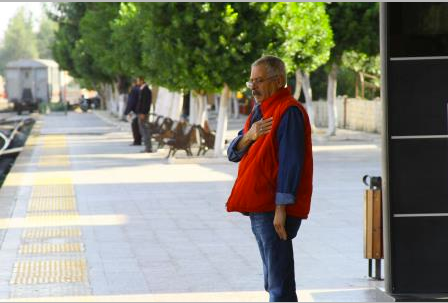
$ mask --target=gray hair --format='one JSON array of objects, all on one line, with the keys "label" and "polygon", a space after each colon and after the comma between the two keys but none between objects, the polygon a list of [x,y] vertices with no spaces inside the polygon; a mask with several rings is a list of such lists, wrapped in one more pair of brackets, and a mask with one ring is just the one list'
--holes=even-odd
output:
[{"label": "gray hair", "polygon": [[281,59],[275,56],[270,55],[266,55],[255,61],[251,66],[252,67],[263,65],[265,66],[270,77],[271,76],[283,76],[285,84],[287,79],[285,64]]}]

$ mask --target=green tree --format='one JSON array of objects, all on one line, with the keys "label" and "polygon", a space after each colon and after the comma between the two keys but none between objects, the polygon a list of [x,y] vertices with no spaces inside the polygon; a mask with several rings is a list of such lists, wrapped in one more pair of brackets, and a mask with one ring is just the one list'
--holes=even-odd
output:
[{"label": "green tree", "polygon": [[32,15],[25,10],[25,8],[21,7],[9,22],[8,27],[5,33],[3,44],[0,50],[0,73],[4,73],[5,66],[10,61],[21,59],[29,59],[38,57],[38,53],[36,37],[32,27]]},{"label": "green tree", "polygon": [[[353,73],[355,80],[351,83],[352,87],[355,82],[355,88],[356,86],[355,94],[357,98],[356,91],[357,93],[359,88],[359,83],[365,83],[365,76],[372,76],[375,78],[370,78],[369,84],[373,84],[378,88],[380,87],[380,56],[378,53],[376,56],[368,55],[364,53],[360,53],[355,51],[348,51],[343,53],[342,60],[342,67],[347,69]],[[362,93],[366,98],[374,98],[379,96],[379,89],[373,89],[375,90],[370,89],[365,92],[363,88]],[[340,82],[340,79],[337,80]]]},{"label": "green tree", "polygon": [[269,45],[272,35],[265,23],[270,4],[254,3],[139,3],[140,10],[148,13],[143,42],[144,64],[148,67],[147,74],[153,82],[174,90],[194,90],[204,97],[207,92],[222,91],[218,121],[217,138],[215,144],[215,154],[219,155],[222,151],[226,125],[229,91],[240,89],[250,74],[250,64],[262,55],[262,51]]},{"label": "green tree", "polygon": [[52,51],[54,58],[59,64],[62,69],[67,71],[74,77],[81,81],[84,86],[91,88],[94,87],[86,80],[84,71],[89,70],[88,60],[85,58],[86,63],[82,68],[75,64],[74,56],[75,54],[75,48],[81,37],[79,30],[79,24],[87,9],[87,3],[83,2],[70,2],[66,3],[54,3],[47,11],[47,15],[58,24],[58,29],[55,35],[55,39],[52,46]]},{"label": "green tree", "polygon": [[143,69],[144,71],[142,56],[142,37],[144,36],[144,32],[142,28],[146,23],[140,14],[136,3],[129,2],[131,3],[121,3],[117,18],[115,18],[111,24],[111,40],[113,47],[113,58],[119,58],[119,60],[115,60],[115,69],[131,77],[135,77],[144,74]]},{"label": "green tree", "polygon": [[[100,35],[106,32],[104,28],[109,26],[110,19],[104,19],[92,20],[96,17],[101,18],[106,16],[109,10],[102,15],[101,9],[109,7],[100,5],[108,5],[108,3],[98,3],[70,2],[68,3],[55,3],[51,10],[48,11],[49,16],[58,23],[58,30],[55,35],[55,40],[53,46],[53,53],[56,61],[60,64],[61,68],[68,71],[74,77],[79,80],[82,86],[97,90],[101,96],[101,107],[105,109],[106,94],[107,84],[112,83],[115,78],[110,72],[109,66],[101,65],[107,60],[102,57],[105,54],[98,50],[103,46],[97,45],[105,41]],[[111,3],[110,7],[118,5],[115,3]],[[95,34],[98,35],[94,40]]]},{"label": "green tree", "polygon": [[331,24],[334,35],[335,46],[332,50],[329,66],[327,93],[328,111],[328,135],[335,135],[336,131],[336,125],[335,110],[334,106],[336,97],[337,81],[338,68],[342,65],[342,60],[344,52],[351,51],[355,51],[359,53],[364,53],[369,56],[374,56],[379,54],[379,3],[346,2],[342,3],[335,2],[328,5],[327,11],[330,16]]},{"label": "green tree", "polygon": [[[112,26],[114,22],[119,16],[121,4],[118,2],[107,3],[97,2],[95,3],[89,3],[88,8],[81,20],[80,25],[80,30],[82,46],[82,50],[92,59],[92,64],[97,72],[94,79],[102,84],[101,91],[106,102],[110,102],[109,108],[112,112],[120,114],[117,111],[119,104],[123,104],[125,96],[119,96],[127,93],[129,84],[129,77],[122,68],[123,64],[118,63],[123,60],[116,53],[117,45],[112,38],[113,30]],[[128,43],[124,40],[117,43]]]},{"label": "green tree", "polygon": [[276,29],[276,34],[283,42],[280,47],[270,49],[269,51],[281,57],[285,62],[289,73],[295,73],[296,79],[296,87],[295,96],[298,100],[303,84],[307,108],[313,128],[314,124],[312,105],[312,91],[309,78],[310,73],[314,71],[328,61],[330,57],[330,49],[334,46],[333,39],[333,35],[330,26],[329,18],[326,12],[324,3],[314,3],[280,2],[273,5],[266,23],[273,25]]},{"label": "green tree", "polygon": [[45,15],[41,18],[40,23],[39,30],[36,37],[37,39],[37,45],[39,56],[39,58],[44,59],[52,59],[53,57],[52,50],[52,46],[54,42],[55,38],[55,33],[57,30],[57,23],[51,20]]},{"label": "green tree", "polygon": [[356,72],[364,72],[372,74],[378,76],[380,75],[380,58],[379,53],[375,56],[370,55],[370,56],[364,53],[360,53],[355,51],[348,51],[343,54],[341,62],[343,66],[352,70]]},{"label": "green tree", "polygon": [[103,80],[107,82],[115,80],[115,76],[117,75],[119,64],[117,64],[119,58],[115,57],[114,48],[111,37],[112,32],[111,25],[113,21],[117,18],[120,7],[120,2],[96,2],[94,3],[89,3],[86,12],[80,22],[79,30],[81,37],[82,44],[80,45],[85,53],[89,54],[93,59],[94,66],[98,70],[105,76]]}]

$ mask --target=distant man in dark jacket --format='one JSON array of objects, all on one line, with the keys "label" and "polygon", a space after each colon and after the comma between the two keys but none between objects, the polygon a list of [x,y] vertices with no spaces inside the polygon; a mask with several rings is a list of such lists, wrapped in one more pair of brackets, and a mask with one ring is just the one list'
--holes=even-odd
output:
[{"label": "distant man in dark jacket", "polygon": [[137,81],[134,81],[131,89],[128,95],[128,100],[124,115],[127,116],[132,112],[136,114],[133,118],[131,123],[131,127],[134,141],[131,145],[141,145],[142,140],[139,128],[138,121],[137,111],[136,109],[138,101],[140,89],[140,87],[137,83]]},{"label": "distant man in dark jacket", "polygon": [[149,121],[149,114],[152,102],[152,93],[148,86],[145,82],[143,77],[138,77],[138,84],[140,85],[139,96],[136,108],[136,112],[138,116],[139,129],[142,136],[143,142],[145,145],[145,149],[141,152],[147,152],[152,153],[151,137]]}]

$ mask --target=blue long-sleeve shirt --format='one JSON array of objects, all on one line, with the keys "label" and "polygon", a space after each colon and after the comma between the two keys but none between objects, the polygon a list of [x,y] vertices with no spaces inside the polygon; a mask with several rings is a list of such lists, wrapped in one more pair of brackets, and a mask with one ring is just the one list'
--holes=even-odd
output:
[{"label": "blue long-sleeve shirt", "polygon": [[[278,155],[279,168],[278,173],[276,195],[276,205],[287,205],[294,204],[304,160],[304,126],[303,115],[297,107],[289,107],[283,115],[276,134],[279,148]],[[237,137],[230,143],[227,152],[229,160],[233,162],[239,162],[250,147],[250,146],[238,152],[236,148],[243,135],[243,130],[240,130]],[[258,103],[254,108],[249,127],[255,122],[261,119],[262,115],[260,107]]]}]

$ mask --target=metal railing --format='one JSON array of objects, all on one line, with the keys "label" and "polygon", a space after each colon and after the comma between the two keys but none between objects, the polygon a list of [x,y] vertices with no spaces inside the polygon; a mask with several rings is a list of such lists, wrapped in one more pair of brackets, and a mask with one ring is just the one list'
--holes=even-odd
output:
[{"label": "metal railing", "polygon": [[[0,149],[0,156],[7,154],[10,154],[17,153],[23,150],[23,147],[9,148],[14,139],[15,136],[19,133],[19,129],[24,125],[24,119],[22,119],[18,121],[13,121],[15,122],[13,130],[11,132],[8,136],[4,134],[4,133],[0,131],[0,137],[3,141],[3,144]],[[2,123],[5,124],[9,122],[7,122]]]}]

